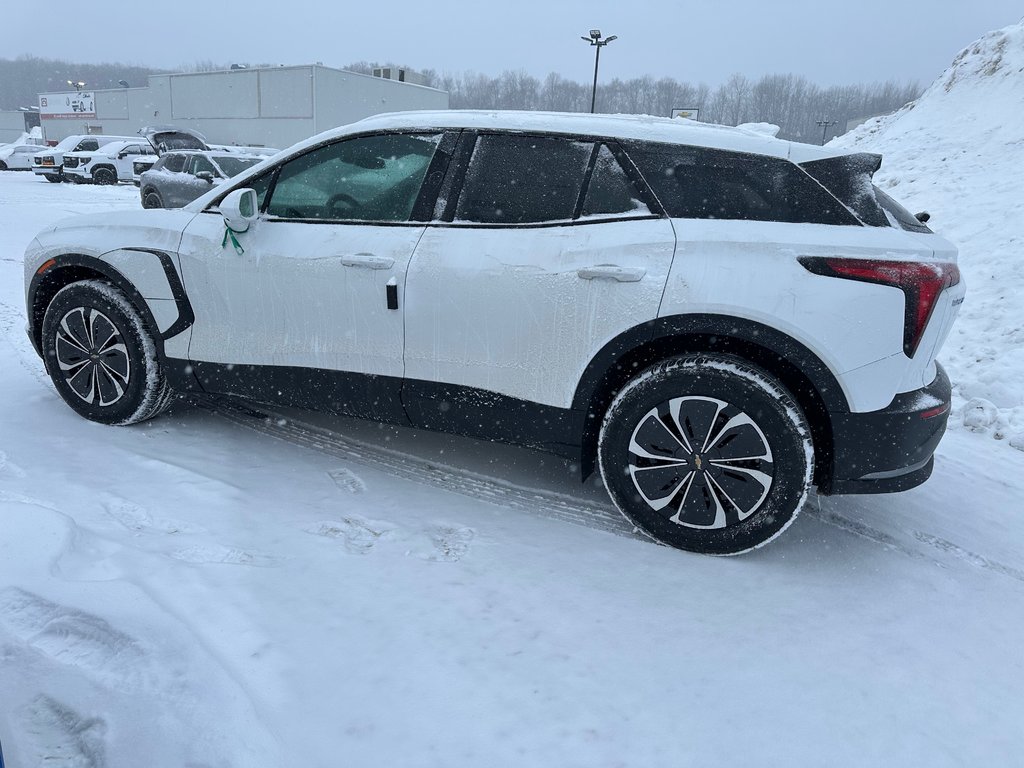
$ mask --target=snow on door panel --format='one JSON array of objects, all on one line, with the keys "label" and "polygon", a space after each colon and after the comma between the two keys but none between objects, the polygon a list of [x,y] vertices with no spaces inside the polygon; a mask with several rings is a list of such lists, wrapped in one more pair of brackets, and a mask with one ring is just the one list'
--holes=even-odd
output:
[{"label": "snow on door panel", "polygon": [[238,238],[244,253],[223,247],[224,221],[218,214],[200,214],[185,232],[181,245],[182,269],[197,314],[189,356],[198,361],[312,368],[401,377],[404,329],[402,311],[388,308],[387,285],[404,283],[406,267],[425,225],[409,222],[410,212],[440,136],[381,135],[348,139],[313,150],[283,164],[265,203],[266,213]]},{"label": "snow on door panel", "polygon": [[[410,263],[406,293],[406,378],[483,389],[527,401],[568,409],[581,373],[598,350],[619,333],[655,317],[674,252],[675,239],[669,220],[653,216],[608,149],[590,142],[548,137],[500,136],[500,150],[494,136],[480,137],[490,143],[484,156],[475,156],[455,210],[456,223],[428,227]],[[498,224],[504,218],[516,223]]]}]

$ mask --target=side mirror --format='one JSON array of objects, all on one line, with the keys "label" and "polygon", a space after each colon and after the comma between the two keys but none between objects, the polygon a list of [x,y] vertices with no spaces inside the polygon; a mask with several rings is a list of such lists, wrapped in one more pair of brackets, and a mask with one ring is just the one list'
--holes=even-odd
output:
[{"label": "side mirror", "polygon": [[923,211],[916,214],[915,217],[917,220],[923,224],[928,222],[930,219],[930,215],[927,211]]},{"label": "side mirror", "polygon": [[227,226],[234,232],[238,233],[247,231],[249,227],[258,217],[257,198],[255,190],[248,188],[241,188],[231,192],[220,202],[219,209]]},{"label": "side mirror", "polygon": [[212,184],[214,180],[214,176],[212,172],[208,171],[200,171],[195,174],[196,178],[206,181]]}]

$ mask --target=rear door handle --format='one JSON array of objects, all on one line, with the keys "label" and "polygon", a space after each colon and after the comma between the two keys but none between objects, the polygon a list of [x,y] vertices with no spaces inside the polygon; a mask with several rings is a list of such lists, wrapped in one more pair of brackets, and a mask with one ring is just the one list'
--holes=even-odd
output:
[{"label": "rear door handle", "polygon": [[638,282],[646,275],[646,269],[636,267],[622,267],[615,265],[597,265],[576,270],[579,278],[588,280],[597,279],[611,279],[620,282]]},{"label": "rear door handle", "polygon": [[344,266],[366,268],[376,270],[383,270],[392,268],[395,260],[390,257],[378,256],[367,253],[359,253],[342,257],[341,261]]}]

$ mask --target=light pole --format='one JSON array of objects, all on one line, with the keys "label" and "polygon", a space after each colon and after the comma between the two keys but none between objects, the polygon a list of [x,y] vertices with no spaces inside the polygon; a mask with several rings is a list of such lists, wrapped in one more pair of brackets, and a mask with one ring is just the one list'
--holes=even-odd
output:
[{"label": "light pole", "polygon": [[86,83],[82,81],[77,81],[67,80],[68,85],[75,88],[77,92],[81,92],[84,87],[85,87]]},{"label": "light pole", "polygon": [[821,142],[822,146],[824,145],[827,131],[830,126],[838,125],[838,121],[819,120],[815,122],[818,126],[822,127],[822,138]]},{"label": "light pole", "polygon": [[617,38],[614,34],[602,40],[601,30],[593,29],[589,33],[589,37],[580,37],[585,41],[595,48],[595,64],[592,94],[591,114],[595,112],[596,98],[596,89],[598,76],[599,58],[601,48]]}]

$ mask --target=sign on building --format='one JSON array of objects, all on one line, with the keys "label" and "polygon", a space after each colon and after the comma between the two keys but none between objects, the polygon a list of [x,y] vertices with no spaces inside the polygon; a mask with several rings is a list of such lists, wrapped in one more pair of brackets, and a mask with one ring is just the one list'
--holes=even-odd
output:
[{"label": "sign on building", "polygon": [[673,108],[671,111],[671,118],[684,118],[694,120],[698,120],[699,108]]},{"label": "sign on building", "polygon": [[73,92],[42,94],[39,97],[39,111],[41,119],[73,119],[96,118],[94,92]]}]

